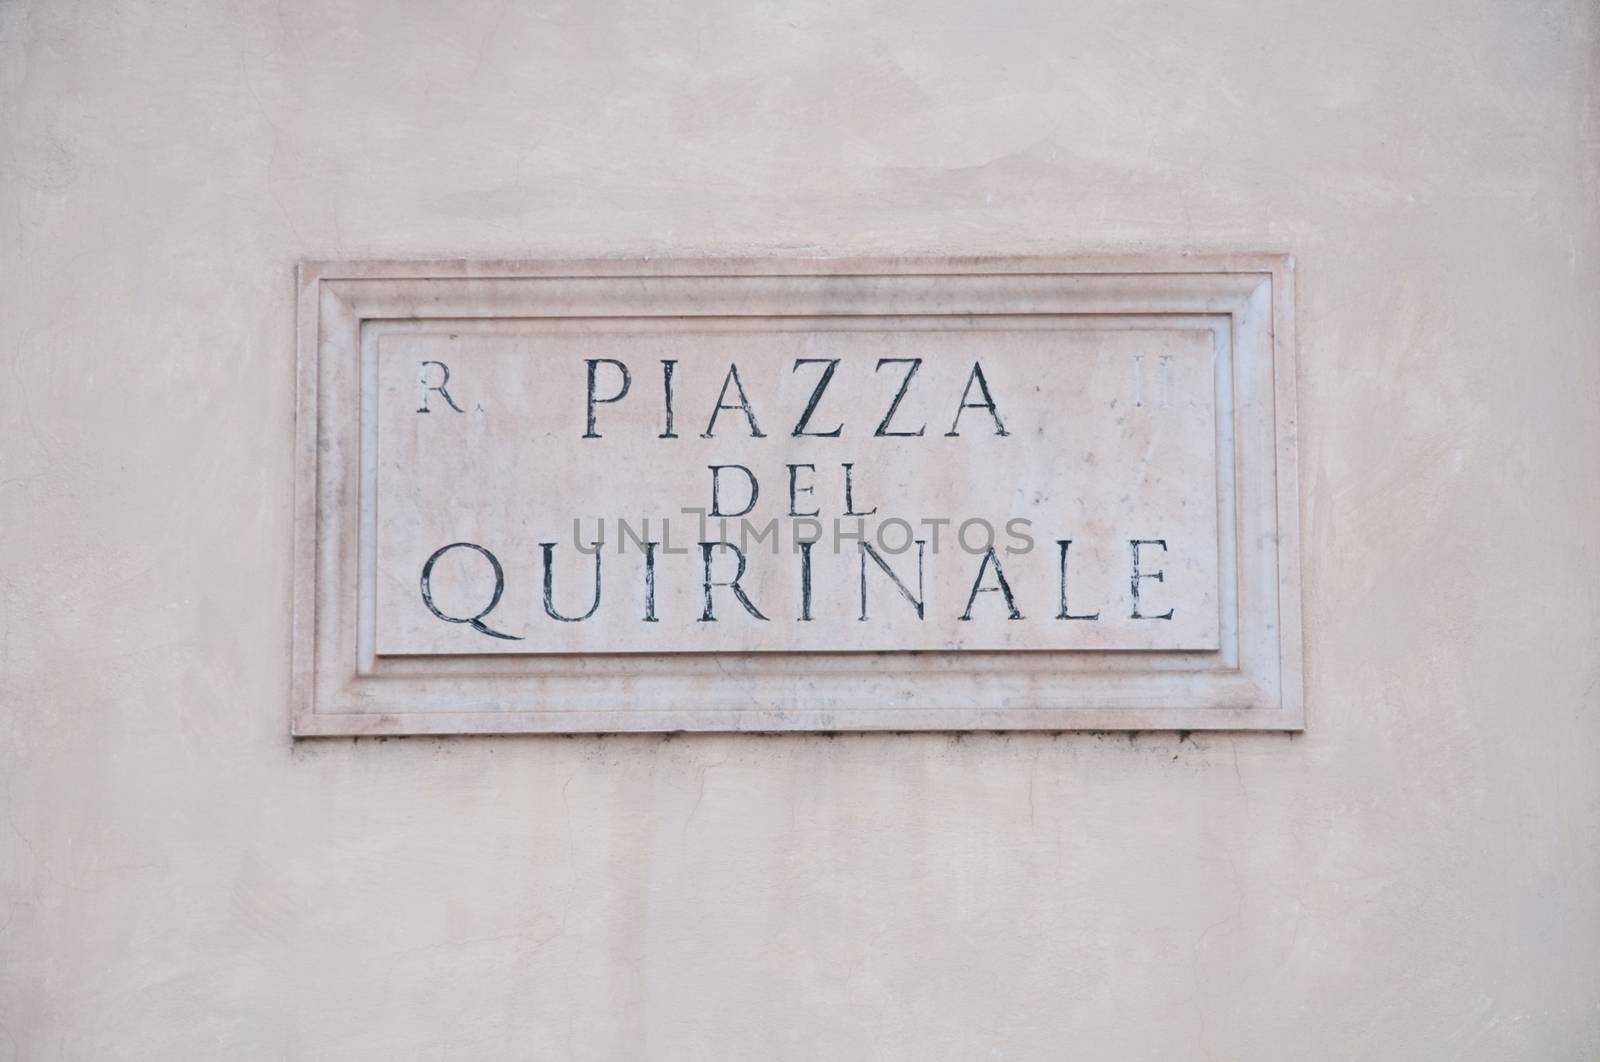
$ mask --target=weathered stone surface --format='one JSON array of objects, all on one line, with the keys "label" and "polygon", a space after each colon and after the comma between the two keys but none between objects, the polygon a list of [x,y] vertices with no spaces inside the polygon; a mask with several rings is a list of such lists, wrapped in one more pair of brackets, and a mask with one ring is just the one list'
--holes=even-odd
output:
[{"label": "weathered stone surface", "polygon": [[963,727],[1297,727],[1300,720],[1292,315],[1284,258],[1164,261],[1003,260],[530,263],[504,266],[308,265],[302,289],[303,411],[302,559],[302,659],[307,660],[298,733],[488,730]]},{"label": "weathered stone surface", "polygon": [[1109,327],[1068,317],[1029,330],[980,324],[931,330],[911,319],[862,330],[823,321],[771,321],[783,331],[699,327],[486,336],[431,331],[384,336],[379,348],[376,592],[378,654],[484,653],[1218,648],[1216,338],[1210,331]]},{"label": "weathered stone surface", "polygon": [[[0,976],[0,1059],[113,1062],[595,1062],[1043,1060],[1541,1062],[1600,1059],[1600,548],[1600,239],[1595,90],[1596,5],[1589,1],[1014,3],[395,3],[391,0],[8,0],[0,4]],[[290,740],[295,466],[295,263],[307,259],[894,256],[1233,251],[1294,251],[1307,728],[1301,733],[907,733]],[[671,681],[692,656],[627,654],[641,690]],[[543,665],[606,672],[610,657],[551,657]],[[837,658],[809,653],[795,683],[826,676]],[[489,685],[436,668],[436,691]],[[869,670],[853,703],[886,705]]]}]

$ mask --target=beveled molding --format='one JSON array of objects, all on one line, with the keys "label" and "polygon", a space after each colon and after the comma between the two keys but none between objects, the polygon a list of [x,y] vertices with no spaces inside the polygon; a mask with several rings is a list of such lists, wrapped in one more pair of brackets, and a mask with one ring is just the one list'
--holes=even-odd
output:
[{"label": "beveled molding", "polygon": [[[299,268],[293,633],[293,731],[294,736],[678,731],[1011,730],[1303,730],[1292,260],[1288,255],[831,259],[635,259],[516,262],[305,262]],[[1214,317],[1229,354],[1230,423],[1218,424],[1220,465],[1230,489],[1221,650],[1213,652],[1119,651],[585,654],[561,656],[377,657],[371,643],[372,573],[364,570],[363,499],[376,488],[361,466],[364,338],[371,327],[439,322],[511,322],[525,318],[995,315],[1012,314]]]}]

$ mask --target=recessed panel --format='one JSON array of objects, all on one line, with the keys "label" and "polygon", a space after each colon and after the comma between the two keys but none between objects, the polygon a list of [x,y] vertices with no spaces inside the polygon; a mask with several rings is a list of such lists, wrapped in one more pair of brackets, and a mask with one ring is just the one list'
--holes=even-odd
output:
[{"label": "recessed panel", "polygon": [[679,652],[683,653],[1028,650],[1217,650],[1219,642],[1215,335],[1203,330],[1085,327],[1069,318],[1011,326],[999,318],[981,323],[897,318],[851,328],[834,321],[713,322],[713,326],[591,324],[496,335],[431,331],[387,333],[377,341],[376,651],[379,655]]}]

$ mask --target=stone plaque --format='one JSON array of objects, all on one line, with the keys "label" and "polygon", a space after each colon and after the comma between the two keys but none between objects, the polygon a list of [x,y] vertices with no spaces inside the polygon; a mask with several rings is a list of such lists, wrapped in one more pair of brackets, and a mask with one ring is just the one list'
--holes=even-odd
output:
[{"label": "stone plaque", "polygon": [[304,265],[301,274],[295,733],[326,734],[703,729],[1293,728],[1301,727],[1290,268],[1283,258],[1150,261],[993,260]]}]

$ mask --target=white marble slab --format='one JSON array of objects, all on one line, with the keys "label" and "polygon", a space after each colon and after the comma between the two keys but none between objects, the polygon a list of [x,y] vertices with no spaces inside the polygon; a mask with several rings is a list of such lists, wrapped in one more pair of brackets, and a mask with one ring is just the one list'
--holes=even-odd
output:
[{"label": "white marble slab", "polygon": [[1300,726],[1293,478],[1293,397],[1287,263],[1277,258],[1197,261],[681,262],[309,266],[302,271],[302,505],[297,623],[298,733],[731,728]]},{"label": "white marble slab", "polygon": [[1215,340],[1210,331],[1124,327],[1066,317],[1000,327],[989,321],[881,321],[867,328],[824,319],[628,329],[590,322],[580,331],[525,328],[507,336],[420,329],[383,336],[378,349],[376,652],[389,654],[1089,649],[1217,649],[1219,642]]}]

